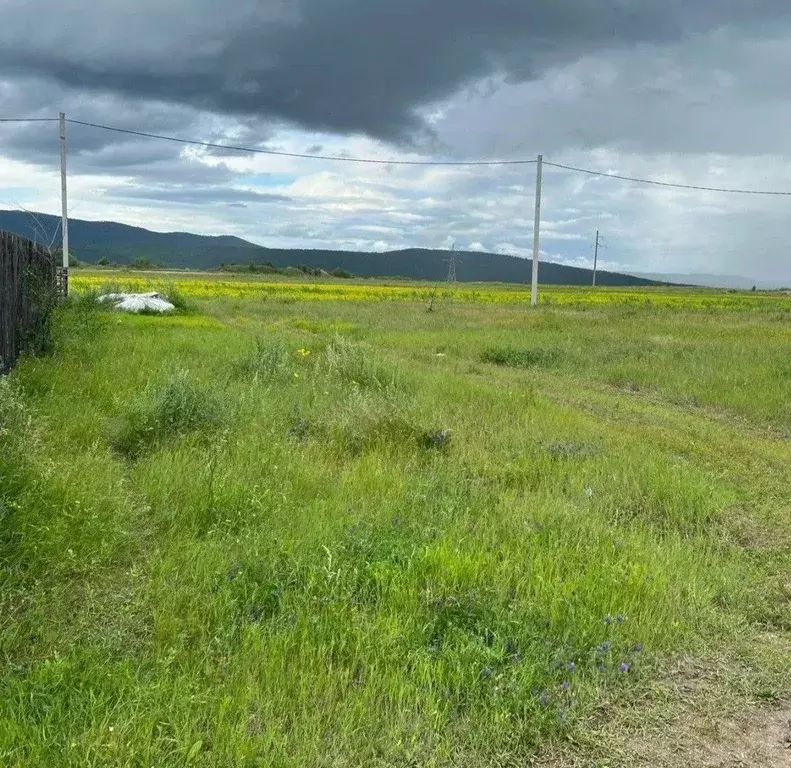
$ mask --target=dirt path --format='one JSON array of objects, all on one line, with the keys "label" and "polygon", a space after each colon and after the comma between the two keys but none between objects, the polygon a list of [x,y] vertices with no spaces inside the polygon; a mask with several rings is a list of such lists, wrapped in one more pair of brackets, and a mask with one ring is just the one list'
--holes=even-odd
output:
[{"label": "dirt path", "polygon": [[791,768],[791,702],[787,660],[791,658],[791,637],[786,633],[761,633],[753,637],[753,654],[715,654],[706,662],[692,657],[681,657],[670,663],[661,679],[650,682],[628,699],[604,701],[590,720],[564,743],[558,743],[535,759],[531,765],[546,768]]},{"label": "dirt path", "polygon": [[629,734],[614,734],[609,726],[587,734],[582,742],[563,746],[539,757],[528,764],[536,768],[791,768],[791,703],[757,709],[742,717],[711,719],[692,714],[670,720],[658,727],[656,723]]},{"label": "dirt path", "polygon": [[736,719],[712,723],[698,722],[688,729],[674,732],[665,745],[649,744],[643,756],[637,747],[634,752],[636,766],[698,766],[702,768],[789,768],[791,764],[791,705],[787,704],[781,708],[763,709],[742,720]]}]

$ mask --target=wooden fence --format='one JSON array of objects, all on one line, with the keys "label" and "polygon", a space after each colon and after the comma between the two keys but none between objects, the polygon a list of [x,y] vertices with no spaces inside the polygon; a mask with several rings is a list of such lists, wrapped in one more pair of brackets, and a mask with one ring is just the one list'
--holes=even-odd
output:
[{"label": "wooden fence", "polygon": [[51,312],[57,301],[58,291],[55,257],[44,248],[29,240],[8,232],[0,231],[0,373],[9,371],[23,351],[38,353],[46,351],[51,343]]}]

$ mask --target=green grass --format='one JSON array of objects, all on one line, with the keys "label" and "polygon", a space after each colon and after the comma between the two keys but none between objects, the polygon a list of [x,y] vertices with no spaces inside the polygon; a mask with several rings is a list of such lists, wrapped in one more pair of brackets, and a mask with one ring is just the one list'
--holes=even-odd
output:
[{"label": "green grass", "polygon": [[187,370],[179,369],[168,375],[161,384],[154,386],[151,392],[146,392],[125,417],[118,431],[113,444],[117,451],[128,458],[136,458],[142,453],[194,434],[202,434],[208,438],[231,420],[230,410],[225,402],[213,388],[196,386]]},{"label": "green grass", "polygon": [[[518,765],[555,740],[585,735],[587,718],[607,701],[629,708],[663,675],[674,654],[736,654],[748,664],[763,634],[791,631],[787,588],[790,443],[789,315],[775,312],[544,307],[452,303],[428,314],[424,303],[277,302],[216,296],[169,317],[117,316],[76,301],[58,314],[56,354],[23,362],[0,390],[0,763],[11,766],[369,766]],[[783,655],[760,652],[760,669],[738,679],[747,698],[788,696],[791,677]]]}]

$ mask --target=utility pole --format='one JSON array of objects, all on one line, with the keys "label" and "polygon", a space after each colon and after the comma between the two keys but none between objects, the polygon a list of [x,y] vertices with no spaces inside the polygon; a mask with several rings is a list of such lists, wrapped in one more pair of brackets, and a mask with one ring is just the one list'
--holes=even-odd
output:
[{"label": "utility pole", "polygon": [[538,277],[540,245],[541,203],[543,166],[543,156],[538,154],[536,170],[535,218],[534,223],[533,261],[532,270],[531,295],[531,306],[537,306],[538,302]]},{"label": "utility pole", "polygon": [[69,290],[69,243],[68,220],[67,183],[67,157],[66,134],[66,114],[61,111],[59,120],[60,132],[60,152],[61,174],[62,220],[62,291],[64,299],[68,296]]},{"label": "utility pole", "polygon": [[597,229],[596,236],[594,255],[594,266],[593,271],[592,286],[596,287],[597,266],[598,260],[598,256],[600,241],[600,233]]},{"label": "utility pole", "polygon": [[449,260],[449,269],[447,278],[447,282],[452,284],[456,284],[457,280],[456,269],[455,246],[455,241],[453,241],[451,249],[451,254]]}]

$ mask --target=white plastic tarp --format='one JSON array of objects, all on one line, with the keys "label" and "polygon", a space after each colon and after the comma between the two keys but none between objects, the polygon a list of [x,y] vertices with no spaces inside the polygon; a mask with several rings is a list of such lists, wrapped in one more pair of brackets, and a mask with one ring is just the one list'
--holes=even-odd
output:
[{"label": "white plastic tarp", "polygon": [[169,312],[175,310],[175,306],[167,300],[167,298],[159,293],[154,292],[142,294],[109,294],[98,297],[96,302],[104,304],[112,304],[114,310],[133,313],[138,313],[142,311],[153,311],[161,313]]}]

